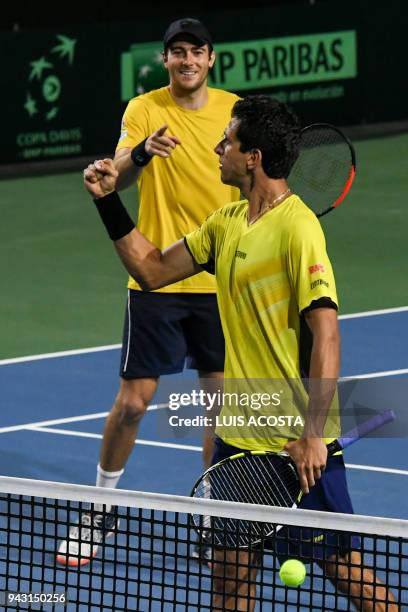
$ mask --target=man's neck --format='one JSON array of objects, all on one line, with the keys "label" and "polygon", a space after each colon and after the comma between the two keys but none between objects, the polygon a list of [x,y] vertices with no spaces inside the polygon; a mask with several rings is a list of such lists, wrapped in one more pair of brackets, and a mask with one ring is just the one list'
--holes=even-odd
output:
[{"label": "man's neck", "polygon": [[280,205],[290,193],[287,183],[285,179],[272,179],[264,178],[265,180],[257,181],[244,187],[242,191],[249,203],[248,208],[248,219],[251,220],[259,217],[265,212]]},{"label": "man's neck", "polygon": [[172,84],[170,84],[168,88],[171,95],[176,104],[188,110],[197,110],[201,108],[207,104],[208,98],[208,91],[207,84],[205,81],[200,87],[200,88],[194,91],[188,91],[179,89]]}]

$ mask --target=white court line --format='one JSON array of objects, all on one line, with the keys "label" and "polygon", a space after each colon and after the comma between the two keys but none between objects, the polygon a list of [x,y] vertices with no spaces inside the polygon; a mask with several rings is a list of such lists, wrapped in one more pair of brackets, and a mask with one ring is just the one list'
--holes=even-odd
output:
[{"label": "white court line", "polygon": [[408,476],[408,470],[404,470],[393,468],[389,468],[366,465],[354,464],[349,464],[345,463],[346,467],[352,469],[370,471],[386,473],[394,474],[399,475]]},{"label": "white court line", "polygon": [[404,368],[406,369],[393,370],[378,372],[363,374],[340,377],[338,381],[345,381],[357,379],[364,379],[377,378],[389,376],[395,376],[404,374],[408,374],[408,368]]},{"label": "white court line", "polygon": [[[121,344],[115,344],[81,349],[76,349],[51,353],[42,354],[12,358],[0,360],[0,366],[18,363],[69,356],[105,351],[114,350],[121,348]],[[339,315],[339,320],[348,319],[359,318],[404,312],[408,311],[408,306],[385,309],[368,311]]]},{"label": "white court line", "polygon": [[81,349],[76,349],[64,351],[34,355],[0,360],[0,366],[5,365],[26,362],[70,356],[84,354],[100,352],[119,349],[121,348],[121,344],[115,344],[111,345],[107,345],[98,347],[93,347]]},{"label": "white court line", "polygon": [[339,315],[338,319],[344,320],[356,318],[368,317],[373,316],[383,315],[408,311],[408,305],[403,307],[399,307],[387,309],[383,309],[354,313],[349,314]]},{"label": "white court line", "polygon": [[[92,433],[58,429],[43,427],[36,427],[32,426],[26,428],[32,431],[51,433],[63,435],[97,439],[102,439],[103,435]],[[191,445],[187,445],[138,439],[135,444],[175,449],[180,450],[188,450],[198,452],[202,452],[202,447]],[[408,470],[404,470],[366,465],[354,464],[346,464],[346,467],[352,469],[362,470],[408,476]]]},{"label": "white court line", "polygon": [[[32,426],[25,429],[32,431],[49,433],[79,437],[98,439],[102,439],[104,435],[94,433],[74,431],[70,430],[57,429],[45,427],[36,427]],[[201,452],[202,448],[198,446],[178,444],[156,441],[137,439],[135,442],[136,445],[141,445],[159,447],[176,449],[181,450],[187,450]]]},{"label": "white court line", "polygon": [[[92,413],[84,415],[41,421],[28,423],[19,425],[0,428],[0,433],[6,433],[28,429],[32,427],[41,427],[51,425],[58,425],[73,422],[77,422],[107,417],[110,412],[99,412],[97,413]],[[168,403],[160,403],[148,406],[147,411],[152,411],[168,407]]]}]

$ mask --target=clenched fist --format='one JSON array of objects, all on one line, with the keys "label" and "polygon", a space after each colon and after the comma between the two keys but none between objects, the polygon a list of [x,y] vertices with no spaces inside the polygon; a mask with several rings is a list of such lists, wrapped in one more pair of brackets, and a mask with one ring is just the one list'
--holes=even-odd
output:
[{"label": "clenched fist", "polygon": [[83,173],[85,187],[94,199],[102,198],[115,190],[118,173],[114,165],[113,160],[107,158],[103,160],[96,160],[85,169]]}]

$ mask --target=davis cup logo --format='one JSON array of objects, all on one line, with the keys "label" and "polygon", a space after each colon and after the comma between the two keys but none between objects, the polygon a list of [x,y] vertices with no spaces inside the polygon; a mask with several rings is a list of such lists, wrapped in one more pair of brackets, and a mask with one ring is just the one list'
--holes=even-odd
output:
[{"label": "davis cup logo", "polygon": [[56,35],[58,44],[52,47],[48,53],[30,62],[30,71],[29,73],[24,108],[29,117],[33,118],[38,115],[47,121],[50,121],[58,115],[59,109],[60,99],[62,91],[61,74],[61,68],[64,70],[67,66],[72,67],[74,59],[76,40],[63,35]]}]

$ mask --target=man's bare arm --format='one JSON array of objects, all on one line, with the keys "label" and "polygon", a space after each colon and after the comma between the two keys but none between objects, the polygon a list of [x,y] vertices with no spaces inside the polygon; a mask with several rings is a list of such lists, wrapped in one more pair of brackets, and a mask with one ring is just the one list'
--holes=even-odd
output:
[{"label": "man's bare arm", "polygon": [[149,241],[135,228],[129,234],[114,242],[115,248],[123,264],[131,276],[141,285],[142,289],[148,291],[160,288],[189,277],[202,271],[201,267],[195,263],[183,240],[178,241],[162,252]]},{"label": "man's bare arm", "polygon": [[[167,285],[201,272],[202,268],[194,261],[183,240],[177,242],[162,252],[135,228],[133,223],[121,203],[115,189],[118,173],[111,159],[97,160],[84,171],[84,185],[97,203],[98,209],[112,239],[116,250],[125,267],[131,276],[136,279],[144,290],[153,290]],[[106,213],[109,207],[110,212],[107,219]]]},{"label": "man's bare arm", "polygon": [[289,453],[296,464],[302,490],[307,493],[310,487],[314,486],[316,479],[320,478],[327,460],[327,449],[323,439],[325,422],[336,390],[336,383],[339,371],[340,355],[340,338],[338,329],[337,312],[331,308],[316,308],[306,313],[306,320],[313,336],[313,341],[310,366],[309,383],[309,401],[303,434],[300,439],[287,444],[285,448]]},{"label": "man's bare arm", "polygon": [[[124,148],[117,151],[114,158],[114,164],[119,174],[117,179],[116,190],[120,191],[133,185],[143,170],[144,165],[136,166],[131,157],[132,148]],[[162,127],[155,131],[152,135],[148,137],[144,144],[144,150],[148,156],[152,157],[156,155],[160,157],[166,158],[170,156],[177,145],[181,145],[181,141],[176,136],[166,135],[167,125],[163,125]]]},{"label": "man's bare arm", "polygon": [[308,416],[305,426],[304,436],[323,437],[326,420],[336,389],[340,363],[340,339],[337,316],[337,311],[332,308],[317,308],[306,313],[305,317],[313,336],[309,378],[309,405]]},{"label": "man's bare arm", "polygon": [[118,177],[116,186],[116,190],[119,191],[126,189],[135,183],[142,171],[144,167],[137,167],[133,162],[131,158],[131,148],[124,148],[117,151],[114,158],[114,163],[118,173]]}]

